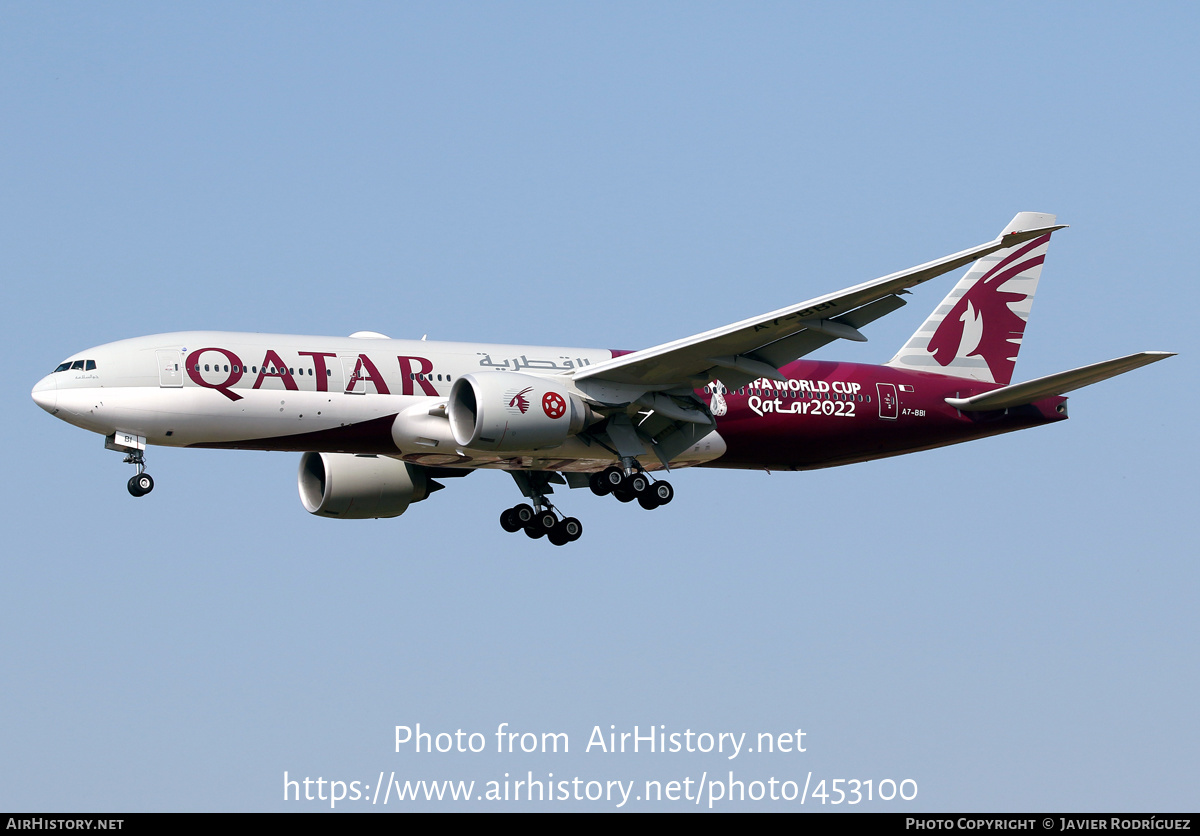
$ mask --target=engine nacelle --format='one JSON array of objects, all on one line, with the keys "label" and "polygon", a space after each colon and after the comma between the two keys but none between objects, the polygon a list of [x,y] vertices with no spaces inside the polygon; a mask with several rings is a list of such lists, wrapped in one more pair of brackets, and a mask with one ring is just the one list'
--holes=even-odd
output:
[{"label": "engine nacelle", "polygon": [[521,451],[556,447],[598,417],[582,399],[570,393],[562,382],[512,371],[465,375],[455,380],[446,409],[455,441],[461,446],[485,451]]},{"label": "engine nacelle", "polygon": [[425,499],[430,491],[430,483],[423,468],[384,456],[307,452],[301,459],[298,480],[300,497],[306,510],[315,515],[343,519],[362,519],[395,517],[401,515],[411,503]]}]

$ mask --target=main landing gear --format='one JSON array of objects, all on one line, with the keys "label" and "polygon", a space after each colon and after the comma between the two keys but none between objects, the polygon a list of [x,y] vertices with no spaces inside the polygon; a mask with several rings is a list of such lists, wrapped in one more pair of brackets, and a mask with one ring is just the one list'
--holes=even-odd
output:
[{"label": "main landing gear", "polygon": [[628,473],[618,467],[614,466],[592,476],[588,482],[593,493],[599,496],[611,494],[624,503],[630,502],[636,499],[643,508],[650,510],[669,503],[673,499],[674,491],[671,485],[664,480],[652,481],[644,471],[632,471]]},{"label": "main landing gear", "polygon": [[126,456],[124,463],[136,465],[137,474],[130,478],[127,484],[128,492],[135,497],[141,497],[151,492],[154,486],[154,482],[151,476],[144,472],[145,466],[143,453],[139,450]]},{"label": "main landing gear", "polygon": [[[582,534],[582,525],[578,519],[571,517],[562,517],[546,497],[553,490],[550,483],[552,474],[544,472],[531,472],[509,471],[522,493],[529,498],[531,504],[523,503],[505,510],[500,517],[501,526],[508,532],[524,531],[532,540],[545,537],[554,545],[561,546],[579,539]],[[560,484],[563,479],[554,474]]]},{"label": "main landing gear", "polygon": [[554,545],[561,546],[578,539],[582,534],[582,525],[579,520],[573,517],[560,518],[551,505],[542,497],[539,503],[540,511],[528,504],[523,503],[505,510],[501,515],[500,520],[502,528],[510,533],[522,530],[533,540],[545,536]]},{"label": "main landing gear", "polygon": [[[503,530],[510,532],[524,531],[532,540],[545,537],[555,545],[560,546],[581,538],[582,524],[575,517],[562,517],[545,496],[551,492],[550,477],[555,475],[559,484],[563,481],[561,476],[544,472],[509,471],[524,494],[530,501],[505,510],[499,517]],[[588,478],[588,484],[594,494],[601,496],[611,494],[622,502],[631,502],[636,499],[643,508],[650,510],[669,503],[674,498],[674,490],[668,482],[661,480],[653,481],[633,456],[622,460],[622,466],[613,466]],[[577,481],[574,486],[582,487]]]}]

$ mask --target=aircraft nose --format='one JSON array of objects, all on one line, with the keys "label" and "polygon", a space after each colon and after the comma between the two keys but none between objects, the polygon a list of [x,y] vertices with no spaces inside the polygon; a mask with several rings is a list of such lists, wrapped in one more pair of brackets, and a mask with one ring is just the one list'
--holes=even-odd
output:
[{"label": "aircraft nose", "polygon": [[48,375],[39,381],[33,388],[31,395],[36,404],[53,415],[57,410],[57,386],[53,375]]}]

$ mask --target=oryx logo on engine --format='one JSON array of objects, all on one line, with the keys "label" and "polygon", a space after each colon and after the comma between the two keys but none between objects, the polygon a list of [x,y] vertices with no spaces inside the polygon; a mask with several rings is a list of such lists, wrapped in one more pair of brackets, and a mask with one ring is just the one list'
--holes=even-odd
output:
[{"label": "oryx logo on engine", "polygon": [[510,391],[505,393],[504,397],[508,398],[507,404],[506,408],[511,412],[518,412],[524,415],[528,410],[530,405],[525,395],[532,390],[532,387],[528,387],[516,392]]}]

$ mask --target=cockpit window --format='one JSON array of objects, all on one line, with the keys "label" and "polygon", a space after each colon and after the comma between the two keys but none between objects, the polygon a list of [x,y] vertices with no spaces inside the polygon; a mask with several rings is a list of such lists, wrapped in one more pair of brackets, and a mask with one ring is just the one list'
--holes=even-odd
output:
[{"label": "cockpit window", "polygon": [[54,373],[70,370],[91,371],[96,370],[97,366],[96,361],[92,360],[77,360],[75,361],[68,361],[61,364],[54,370]]}]

